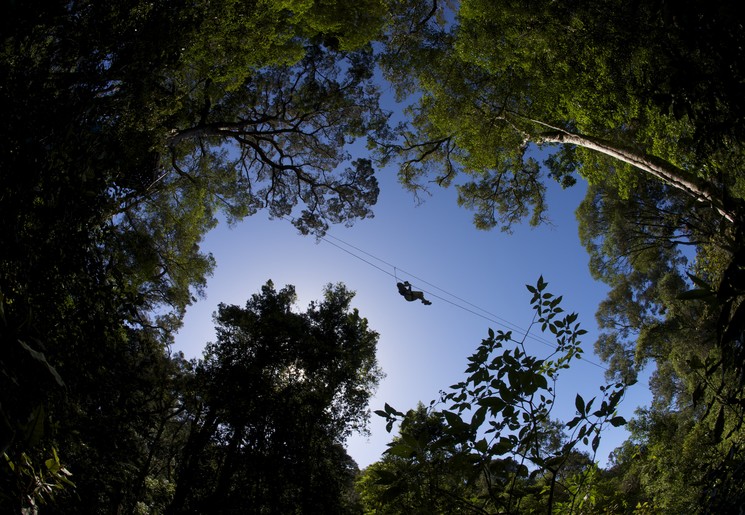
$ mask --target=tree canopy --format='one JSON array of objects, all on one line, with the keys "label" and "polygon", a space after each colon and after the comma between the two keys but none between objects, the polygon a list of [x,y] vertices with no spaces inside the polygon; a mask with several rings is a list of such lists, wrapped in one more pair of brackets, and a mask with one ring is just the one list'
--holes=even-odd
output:
[{"label": "tree canopy", "polygon": [[328,285],[322,302],[311,304],[305,313],[296,313],[291,309],[296,299],[294,288],[289,286],[277,292],[270,280],[244,307],[221,305],[215,316],[217,341],[208,345],[194,372],[194,391],[185,399],[189,428],[176,478],[176,487],[169,513],[191,512],[240,513],[250,506],[255,512],[344,512],[344,492],[350,490],[355,465],[341,445],[352,432],[365,430],[369,415],[368,402],[381,376],[375,354],[378,336],[349,304],[354,294],[341,285]]},{"label": "tree canopy", "polygon": [[[83,0],[56,4],[35,1],[7,4],[0,26],[0,102],[2,106],[0,165],[4,181],[0,193],[0,329],[3,346],[0,362],[0,448],[16,468],[7,481],[29,485],[21,473],[42,466],[58,448],[61,461],[91,473],[77,482],[84,491],[91,482],[114,505],[122,501],[124,485],[132,480],[129,456],[142,456],[133,449],[167,429],[169,402],[146,395],[125,401],[125,392],[138,391],[148,382],[162,386],[151,390],[169,400],[181,386],[166,387],[183,366],[165,351],[188,306],[200,295],[215,261],[199,248],[205,233],[224,217],[231,223],[264,208],[273,216],[293,216],[300,232],[321,234],[330,223],[346,223],[370,216],[379,190],[369,159],[352,160],[346,148],[355,138],[378,131],[385,122],[372,76],[371,38],[380,31],[385,11],[380,2],[197,1],[187,2],[120,0],[104,3]],[[122,445],[114,454],[99,439],[111,427],[120,427]],[[96,448],[82,461],[73,446]],[[108,462],[117,464],[105,473],[92,472]],[[29,491],[13,499],[36,499]],[[53,474],[56,487],[62,478]]]},{"label": "tree canopy", "polygon": [[[741,504],[741,488],[735,486],[742,463],[743,319],[745,284],[743,280],[743,118],[742,31],[738,29],[735,3],[665,2],[525,2],[465,0],[452,10],[440,3],[394,13],[401,20],[389,34],[381,65],[402,99],[411,94],[407,119],[377,147],[384,162],[398,162],[401,182],[415,192],[433,185],[457,187],[459,204],[474,211],[475,226],[486,229],[498,226],[509,231],[526,218],[533,225],[549,220],[545,181],[552,179],[569,188],[581,177],[589,183],[587,197],[577,212],[582,240],[591,255],[590,271],[612,288],[597,312],[602,333],[595,347],[618,380],[633,381],[639,369],[650,363],[657,367],[651,384],[655,400],[650,412],[641,412],[633,442],[636,459],[626,454],[611,474],[638,475],[643,467],[673,474],[650,472],[634,494],[640,502],[666,510],[689,511],[693,506]],[[708,454],[700,460],[679,460],[695,447],[695,441],[706,447]],[[663,446],[670,462],[654,462]]]},{"label": "tree canopy", "polygon": [[[512,339],[504,333],[489,334],[472,358],[467,380],[444,393],[442,411],[412,410],[386,458],[362,476],[362,502],[380,509],[470,509],[487,499],[483,509],[574,507],[581,490],[595,509],[685,511],[743,505],[745,377],[745,152],[745,39],[737,2],[580,0],[465,0],[458,2],[299,0],[135,0],[7,3],[0,25],[0,173],[0,452],[0,507],[70,512],[83,505],[104,511],[196,513],[218,505],[226,513],[250,504],[271,511],[358,511],[351,485],[356,466],[341,447],[349,432],[364,428],[370,392],[381,376],[374,359],[376,335],[350,306],[352,294],[341,285],[327,287],[324,299],[301,313],[293,312],[294,290],[268,284],[243,307],[222,306],[216,317],[220,336],[196,362],[167,350],[188,306],[202,293],[215,262],[199,245],[220,219],[232,224],[261,210],[292,221],[300,233],[321,235],[331,226],[370,217],[379,192],[375,169],[395,162],[402,185],[416,193],[432,184],[457,187],[459,204],[474,211],[475,226],[510,231],[526,218],[533,225],[549,220],[547,180],[567,188],[586,180],[587,196],[577,210],[581,240],[589,252],[591,273],[611,287],[597,314],[602,333],[595,345],[616,385],[631,382],[643,367],[653,363],[653,403],[630,422],[631,436],[602,470],[572,451],[578,441],[594,441],[621,395],[607,389],[604,409],[578,396],[578,417],[565,436],[548,416],[548,379],[578,352],[575,321],[558,315],[542,280],[531,290],[543,325],[561,338],[565,361],[540,362],[517,348],[501,357],[491,355]],[[400,125],[392,127],[379,95],[385,80],[405,107]],[[564,499],[543,496],[571,478],[578,480]],[[474,434],[489,415],[497,440],[489,441]],[[367,137],[372,155],[351,155],[350,146]],[[389,406],[382,413],[390,420],[405,416]],[[512,487],[494,486],[509,477]],[[226,398],[226,388],[243,394]]]},{"label": "tree canopy", "polygon": [[[554,2],[493,2],[472,0],[461,2],[449,21],[437,23],[436,17],[424,18],[414,31],[403,23],[391,34],[387,53],[383,58],[384,71],[402,95],[416,89],[421,95],[410,108],[410,121],[401,128],[399,141],[381,144],[383,155],[401,160],[401,181],[416,189],[428,178],[447,186],[462,172],[469,180],[459,185],[460,202],[476,210],[477,227],[510,226],[530,213],[531,223],[538,223],[545,213],[543,170],[527,152],[531,144],[555,149],[544,164],[551,176],[566,186],[573,184],[575,170],[592,182],[611,180],[624,195],[633,189],[642,173],[656,178],[716,210],[724,220],[734,221],[742,198],[742,178],[736,166],[742,160],[736,138],[739,96],[723,99],[733,107],[712,115],[703,100],[676,90],[676,102],[691,103],[676,110],[659,98],[674,67],[684,64],[667,60],[674,47],[665,35],[680,12],[695,17],[700,6],[663,6],[669,13],[662,17],[652,5],[637,8],[623,2],[574,2],[560,5]],[[719,45],[699,50],[713,60],[741,35],[734,30],[713,34],[719,28],[709,25],[699,28]],[[715,128],[706,119],[728,116],[728,134],[723,121],[718,127],[722,137],[717,147],[699,151],[690,144],[700,131],[715,138]],[[724,70],[710,69],[711,80],[731,80]],[[683,27],[676,27],[674,34],[692,44]],[[709,114],[689,117],[674,114],[686,110]]]}]

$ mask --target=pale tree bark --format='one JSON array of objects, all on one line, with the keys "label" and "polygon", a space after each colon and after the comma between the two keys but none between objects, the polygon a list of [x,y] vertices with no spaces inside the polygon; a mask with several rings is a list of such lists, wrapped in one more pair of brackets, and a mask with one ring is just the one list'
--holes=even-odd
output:
[{"label": "pale tree bark", "polygon": [[607,155],[628,164],[661,180],[701,202],[707,203],[729,222],[734,222],[734,215],[726,209],[720,197],[720,193],[707,181],[662,159],[597,138],[590,136],[572,133],[560,130],[543,133],[532,139],[537,144],[555,143],[564,144],[571,144]]}]

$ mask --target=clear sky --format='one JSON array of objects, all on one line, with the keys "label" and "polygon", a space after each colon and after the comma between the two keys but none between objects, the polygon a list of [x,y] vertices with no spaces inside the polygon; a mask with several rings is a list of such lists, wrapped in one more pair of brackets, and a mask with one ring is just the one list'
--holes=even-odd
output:
[{"label": "clear sky", "polygon": [[[563,309],[580,313],[579,320],[589,332],[583,339],[587,358],[599,363],[591,349],[597,331],[594,316],[598,303],[604,298],[606,287],[592,279],[587,268],[588,257],[579,242],[574,212],[584,193],[583,183],[565,192],[552,184],[549,193],[549,215],[554,225],[535,228],[520,226],[511,234],[477,231],[471,223],[471,213],[457,206],[454,191],[436,188],[421,206],[398,184],[393,167],[378,171],[381,191],[374,218],[357,222],[352,228],[332,227],[327,242],[299,235],[287,220],[269,220],[264,211],[248,218],[232,229],[223,223],[208,235],[202,249],[213,253],[218,268],[208,282],[207,297],[189,308],[183,329],[178,333],[174,350],[183,350],[188,357],[199,357],[206,342],[215,340],[212,314],[220,302],[241,305],[270,278],[278,289],[289,283],[296,286],[299,310],[305,310],[310,301],[321,298],[323,287],[330,282],[342,282],[357,293],[353,304],[380,335],[377,358],[386,375],[371,403],[371,410],[382,409],[385,401],[402,412],[438,397],[438,392],[465,378],[466,359],[487,334],[487,328],[510,329],[467,311],[487,310],[489,318],[508,321],[517,328],[527,328],[532,316],[526,284],[534,284],[541,273],[549,285],[549,291],[564,297]],[[597,387],[604,383],[603,370],[588,363],[577,363],[559,378],[557,386],[559,397],[553,416],[566,421],[574,417],[574,396],[579,392],[586,400],[600,393]],[[372,414],[370,438],[355,436],[348,441],[348,451],[362,468],[378,459],[392,436],[385,431],[383,420]],[[455,304],[430,296],[434,304],[407,303],[398,293],[393,275]],[[629,390],[620,412],[629,419],[636,406],[650,403],[646,378]],[[604,435],[597,457],[603,464],[612,450],[625,438],[625,431],[617,430]],[[529,339],[528,350],[543,357],[551,350],[542,342]],[[378,269],[329,243],[335,243],[382,269]]]}]

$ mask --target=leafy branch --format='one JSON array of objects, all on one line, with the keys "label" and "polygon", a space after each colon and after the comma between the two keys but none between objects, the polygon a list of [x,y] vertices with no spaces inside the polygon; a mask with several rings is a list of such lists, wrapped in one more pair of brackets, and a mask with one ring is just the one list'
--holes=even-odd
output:
[{"label": "leafy branch", "polygon": [[[601,396],[587,400],[578,393],[575,399],[576,416],[561,426],[562,431],[569,431],[568,437],[559,445],[550,445],[552,413],[556,398],[555,385],[561,372],[570,368],[572,362],[582,357],[580,339],[586,332],[577,321],[577,313],[566,314],[561,306],[562,298],[547,291],[547,284],[541,276],[535,285],[528,285],[534,317],[528,332],[519,340],[514,339],[511,331],[488,331],[488,335],[469,358],[465,380],[453,385],[430,405],[431,415],[445,422],[443,437],[423,441],[402,437],[390,444],[387,452],[411,460],[413,466],[423,466],[429,456],[441,455],[448,449],[452,467],[461,468],[464,477],[479,479],[488,487],[479,495],[485,506],[491,505],[510,512],[518,508],[521,499],[520,488],[542,476],[548,483],[546,490],[549,514],[553,509],[555,492],[560,472],[580,443],[591,448],[594,456],[598,448],[603,430],[608,426],[619,427],[627,422],[615,412],[625,393],[625,384],[617,383],[601,387]],[[545,359],[538,359],[526,350],[526,339],[535,327],[552,334],[556,342],[555,350]],[[408,416],[387,404],[375,413],[385,419],[388,432],[398,420],[406,423]],[[397,484],[395,476],[380,478],[382,486]],[[581,483],[570,492],[572,509],[581,487]],[[445,409],[434,409],[443,404]]]}]

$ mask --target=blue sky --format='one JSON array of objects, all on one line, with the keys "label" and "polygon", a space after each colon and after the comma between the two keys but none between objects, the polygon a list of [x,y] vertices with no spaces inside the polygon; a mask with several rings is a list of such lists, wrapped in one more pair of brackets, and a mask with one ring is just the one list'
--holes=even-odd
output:
[{"label": "blue sky", "polygon": [[[370,405],[371,410],[381,409],[386,402],[403,411],[437,398],[439,391],[463,379],[467,359],[490,328],[506,328],[434,296],[432,306],[406,302],[397,292],[393,273],[417,287],[475,311],[473,307],[442,292],[447,292],[500,318],[519,328],[527,328],[532,316],[526,284],[534,284],[541,274],[549,284],[549,291],[564,297],[564,310],[578,312],[583,326],[590,332],[583,338],[587,359],[599,362],[591,350],[596,331],[594,313],[607,288],[591,278],[587,267],[588,257],[579,242],[574,212],[583,195],[584,184],[565,191],[552,184],[549,190],[549,216],[554,224],[535,228],[520,226],[511,234],[477,231],[471,223],[471,213],[457,206],[454,191],[435,188],[420,206],[397,182],[393,167],[378,171],[381,191],[374,218],[357,222],[352,228],[331,227],[328,240],[344,248],[347,243],[371,255],[346,246],[349,251],[383,269],[378,269],[329,243],[301,236],[287,220],[270,220],[261,212],[230,228],[224,223],[207,235],[202,249],[213,253],[218,268],[208,282],[207,298],[190,307],[174,348],[191,357],[199,357],[206,343],[215,339],[212,315],[220,302],[241,305],[270,278],[278,288],[290,283],[297,286],[298,310],[305,310],[310,301],[321,298],[324,284],[342,282],[357,293],[353,304],[380,335],[377,358],[386,375]],[[559,398],[553,416],[566,421],[574,417],[574,398],[577,392],[587,399],[599,394],[598,387],[604,383],[603,371],[590,363],[577,363],[560,377],[557,387]],[[377,460],[392,436],[385,431],[383,420],[373,414],[370,438],[357,436],[348,440],[348,451],[361,468]],[[620,412],[629,419],[636,407],[650,402],[646,378],[629,390]],[[605,434],[597,456],[601,464],[626,435],[622,429]],[[551,350],[539,341],[531,340],[527,349],[543,357]]]}]

